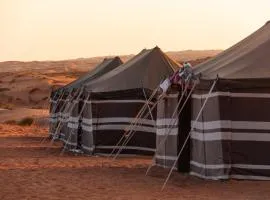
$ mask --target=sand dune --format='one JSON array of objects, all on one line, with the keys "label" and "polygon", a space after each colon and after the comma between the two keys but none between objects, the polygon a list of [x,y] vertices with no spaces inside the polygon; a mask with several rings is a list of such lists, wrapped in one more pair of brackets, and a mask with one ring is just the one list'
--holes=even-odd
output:
[{"label": "sand dune", "polygon": [[[103,57],[96,57],[92,58],[83,58],[71,60],[55,61],[42,61],[22,62],[16,61],[0,62],[0,108],[11,108],[24,107],[36,109],[41,109],[48,108],[48,101],[50,93],[53,89],[60,87],[69,83],[91,69],[92,69],[105,58]],[[189,61],[194,65],[204,61],[220,52],[220,50],[212,50],[194,51],[188,50],[190,51],[168,52],[168,55],[180,62]],[[134,55],[124,55],[120,57],[125,62]]]}]

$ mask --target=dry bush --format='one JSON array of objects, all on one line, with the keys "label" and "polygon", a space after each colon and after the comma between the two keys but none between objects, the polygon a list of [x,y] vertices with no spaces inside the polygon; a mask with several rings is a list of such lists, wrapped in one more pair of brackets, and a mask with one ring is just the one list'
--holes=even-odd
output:
[{"label": "dry bush", "polygon": [[8,88],[0,88],[0,92],[10,91],[10,89]]},{"label": "dry bush", "polygon": [[7,109],[7,110],[11,110],[15,107],[14,106],[13,104],[4,103],[0,103],[0,108]]},{"label": "dry bush", "polygon": [[21,126],[29,126],[33,124],[34,120],[34,118],[30,117],[26,117],[22,119],[17,123],[17,124]]}]

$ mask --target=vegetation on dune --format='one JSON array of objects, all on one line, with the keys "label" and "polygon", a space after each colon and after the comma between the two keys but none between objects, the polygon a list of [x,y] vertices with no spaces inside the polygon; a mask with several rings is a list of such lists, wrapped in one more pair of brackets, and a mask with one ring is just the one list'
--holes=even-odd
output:
[{"label": "vegetation on dune", "polygon": [[0,92],[10,91],[10,89],[8,88],[0,88]]},{"label": "vegetation on dune", "polygon": [[4,109],[11,110],[14,108],[14,105],[9,103],[0,103],[0,108]]},{"label": "vegetation on dune", "polygon": [[29,126],[33,124],[34,120],[34,118],[30,117],[26,117],[22,119],[18,122],[17,121],[17,125],[24,126]]}]

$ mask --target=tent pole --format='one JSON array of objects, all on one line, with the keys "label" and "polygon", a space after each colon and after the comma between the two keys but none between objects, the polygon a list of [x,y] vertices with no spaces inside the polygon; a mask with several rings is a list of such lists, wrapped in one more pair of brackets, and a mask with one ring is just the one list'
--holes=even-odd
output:
[{"label": "tent pole", "polygon": [[[147,170],[145,175],[147,175],[152,167],[153,167],[155,159],[156,156],[158,151],[162,144],[163,145],[165,143],[172,129],[172,127],[176,122],[177,119],[174,119],[175,115],[180,105],[185,94],[187,90],[187,87],[185,87],[185,89],[182,93],[179,101],[177,105],[171,118],[172,118],[172,121],[171,119],[168,133],[165,134],[165,138],[157,145],[155,153],[152,159],[152,161]],[[177,114],[178,117],[182,111],[184,107],[187,102],[187,100],[190,96],[195,86],[195,84],[189,93],[185,101],[181,107],[178,113]],[[174,120],[173,123],[172,122],[173,119]]]},{"label": "tent pole", "polygon": [[[132,138],[136,132],[136,130],[132,130],[134,131],[131,131],[128,137],[125,142],[122,146],[122,149],[120,149],[120,152],[123,148],[123,147],[127,145],[127,144]],[[152,112],[153,108],[155,108],[155,106],[156,106],[158,102],[156,102],[151,109]],[[160,101],[162,100],[166,97],[163,96],[162,98],[157,101]],[[149,116],[149,112],[147,115],[142,118],[145,118]],[[142,124],[143,123],[138,123],[140,124],[136,124],[135,127]],[[116,159],[117,155],[113,158]],[[118,154],[119,156],[119,153]]]},{"label": "tent pole", "polygon": [[[76,95],[75,93],[74,95],[71,99],[68,105],[63,111],[64,118],[66,114],[69,117],[70,114],[73,110],[76,102],[74,101],[77,101],[80,97],[82,93],[82,89],[79,89]],[[63,124],[62,122],[61,124],[61,120],[58,126],[56,132],[56,136],[61,128],[62,128]],[[54,141],[57,138],[53,138]],[[60,125],[62,125],[61,127],[60,129]]]},{"label": "tent pole", "polygon": [[[61,120],[62,110],[63,112],[66,106],[69,102],[70,101],[66,101],[71,97],[71,92],[69,92],[67,98],[66,98],[64,103],[63,104],[63,105],[60,109],[58,113],[59,113],[59,117],[57,113],[56,118],[58,122],[58,117],[60,119],[59,122]],[[54,112],[55,112],[60,103],[61,100],[65,100],[63,99],[64,93],[64,91],[62,95],[62,96],[58,102],[56,103],[58,103],[55,108]],[[55,133],[51,136],[53,137]],[[55,126],[54,128],[56,128]]]},{"label": "tent pole", "polygon": [[202,112],[210,96],[210,95],[212,92],[217,82],[218,78],[213,82],[213,83],[207,96],[197,116],[193,124],[192,125],[191,129],[188,135],[185,140],[183,145],[178,155],[177,156],[176,160],[174,162],[173,166],[172,166],[168,175],[162,187],[162,191],[164,189],[171,175],[174,168],[175,167],[178,160],[184,148],[188,141],[188,138],[189,140],[191,134],[195,127],[196,123],[197,123]]},{"label": "tent pole", "polygon": [[[152,120],[153,122],[154,120],[154,118],[152,114],[152,111],[148,103],[147,102],[147,106],[149,111],[148,114],[149,112]],[[147,99],[147,98],[144,88],[141,89],[143,89],[143,93],[145,98],[146,101]]]},{"label": "tent pole", "polygon": [[124,143],[126,141],[128,137],[126,139],[123,138],[127,135],[131,133],[130,132],[133,130],[130,130],[134,125],[135,127],[141,116],[142,116],[146,109],[148,104],[148,102],[150,102],[155,95],[158,89],[158,86],[153,92],[150,97],[146,102],[144,105],[137,114],[136,116],[131,123],[127,128],[118,142],[108,157],[111,157],[112,155],[115,151],[117,147],[122,141],[124,139]]},{"label": "tent pole", "polygon": [[[126,146],[128,142],[129,142],[136,132],[136,130],[131,131],[133,130],[131,130],[123,145],[122,144],[122,148],[118,151],[122,152],[120,151],[122,150],[124,146]],[[153,109],[157,106],[158,102],[164,99],[165,97],[166,96],[162,96],[161,98],[157,100],[157,103],[156,101],[150,110],[151,113]],[[144,116],[143,117],[143,118],[147,118],[149,116],[149,112]],[[137,124],[136,123],[135,127],[142,124],[142,122]],[[116,159],[117,155],[113,158]],[[119,156],[119,153],[118,154]]]},{"label": "tent pole", "polygon": [[52,114],[53,113],[55,112],[58,105],[59,105],[59,101],[62,100],[63,96],[64,96],[64,92],[62,92],[62,94],[58,97],[56,101],[58,102],[56,104],[53,108]]},{"label": "tent pole", "polygon": [[[64,92],[62,92],[60,96],[55,100],[57,101],[56,105],[54,105],[52,109],[54,110],[50,113],[50,117],[48,118],[51,118],[51,115],[54,114],[55,111],[59,104],[59,101],[63,99],[62,98],[64,94]],[[46,137],[41,140],[41,145],[46,139]]]},{"label": "tent pole", "polygon": [[[45,110],[49,109],[48,110],[51,108],[48,108],[48,106],[46,106],[46,102],[48,101],[45,101],[42,106],[43,112],[41,113],[44,114],[45,114],[44,111]],[[40,129],[41,126],[34,121],[34,125],[38,126]],[[53,95],[52,99],[54,99],[57,93],[57,92]],[[48,98],[49,100],[49,106],[51,101],[52,102],[50,97]],[[45,117],[48,118],[48,122],[50,120],[50,116],[49,116]],[[43,137],[40,141],[42,143],[44,139]],[[49,115],[50,115],[50,111],[49,110]]]},{"label": "tent pole", "polygon": [[[59,123],[56,127],[56,131],[58,127],[61,122],[62,114],[62,112],[65,112],[67,108],[68,107],[70,106],[70,102],[72,98],[71,91],[68,93],[67,99],[66,97],[65,101],[63,105],[60,109],[58,113],[59,113],[59,116],[57,118],[59,117]],[[53,138],[55,134],[57,132],[55,131],[53,136]],[[69,98],[71,98],[70,100],[69,102]],[[62,99],[63,98],[59,99],[62,100]]]},{"label": "tent pole", "polygon": [[[132,138],[136,131],[137,130],[130,130],[127,135],[127,138],[126,138],[121,146],[117,152],[113,159],[114,160],[116,159],[123,149],[131,139]],[[143,117],[144,112],[147,108],[148,105],[149,107],[149,103],[153,98],[157,92],[157,91],[159,87],[157,87],[153,92],[149,99],[147,100],[143,111],[140,116],[137,117],[137,120],[135,125],[134,123],[134,127],[136,127],[142,123],[142,122],[140,123],[139,121],[141,117],[142,115]],[[156,102],[152,107],[152,109],[148,110],[151,112],[153,110],[154,106],[158,105],[157,104]],[[147,118],[149,114],[149,113],[148,111],[147,115],[148,113]],[[144,115],[143,119],[145,117]]]},{"label": "tent pole", "polygon": [[147,108],[146,106],[143,110],[143,111],[137,118],[136,123],[132,126],[131,126],[129,131],[125,134],[123,136],[125,137],[125,135],[127,136],[124,140],[122,145],[121,145],[119,149],[115,155],[113,159],[114,160],[116,159],[126,145],[129,141],[134,133],[136,132],[135,130],[131,130],[131,128],[134,128],[138,126],[140,118],[142,117],[140,116],[144,116],[143,115]]},{"label": "tent pole", "polygon": [[[65,108],[63,112],[65,113],[63,114],[67,114],[70,115],[70,114],[72,111],[75,105],[76,104],[72,101],[74,101],[78,100],[78,99],[82,93],[82,89],[78,90],[78,92],[79,93],[77,97],[76,96],[76,95],[73,96],[70,101],[68,106]],[[50,143],[51,145],[54,142],[59,131],[63,126],[63,123],[61,123],[61,120],[57,127],[55,134],[55,135],[52,139]],[[77,98],[74,100],[75,96]],[[60,125],[62,125],[61,127],[60,129]]]},{"label": "tent pole", "polygon": [[[63,155],[67,146],[68,143],[71,138],[72,133],[73,135],[74,129],[72,129],[71,133],[70,133],[68,138],[66,142],[65,141],[65,145],[62,150],[60,154],[61,155]],[[78,117],[79,118],[80,118],[84,110],[86,103],[86,102],[85,100],[82,108],[82,109],[79,114]],[[88,94],[86,98],[86,100],[89,98],[90,94]]]},{"label": "tent pole", "polygon": [[109,159],[115,151],[117,147],[118,146],[119,146],[122,141],[123,139],[124,141],[125,136],[128,135],[131,130],[130,130],[137,122],[137,118],[141,117],[142,113],[145,111],[146,107],[143,107],[143,109],[139,111],[139,112],[136,116],[135,118],[127,128],[120,139],[117,143],[116,145],[111,152],[108,157]]},{"label": "tent pole", "polygon": [[[173,123],[171,123],[170,123],[170,127],[168,133],[165,134],[165,138],[161,141],[160,142],[157,147],[155,153],[154,158],[153,156],[152,162],[149,166],[149,168],[147,170],[146,175],[148,174],[150,170],[153,166],[155,162],[154,163],[155,159],[155,155],[156,156],[158,151],[162,144],[163,145],[165,143],[172,129],[172,126],[175,124],[178,119],[179,118],[174,119],[174,114],[173,113],[172,118],[171,122],[173,121],[172,120],[174,120]],[[184,108],[193,91],[194,90],[196,85],[194,84],[189,93],[188,94],[188,95],[181,107],[177,114],[177,116],[179,116]],[[181,97],[175,110],[176,112],[182,100],[181,98],[183,98],[181,94]],[[183,96],[184,96],[186,92],[187,88],[186,86],[185,89],[183,93],[182,92]]]}]

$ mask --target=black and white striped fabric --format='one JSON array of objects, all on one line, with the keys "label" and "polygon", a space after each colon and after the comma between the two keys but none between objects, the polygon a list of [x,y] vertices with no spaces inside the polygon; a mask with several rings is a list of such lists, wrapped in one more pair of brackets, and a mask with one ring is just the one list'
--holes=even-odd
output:
[{"label": "black and white striped fabric", "polygon": [[49,135],[54,138],[57,130],[59,133],[60,124],[66,119],[64,119],[65,117],[63,113],[68,102],[68,94],[63,94],[65,95],[59,95],[55,97],[56,98],[50,100],[50,116],[49,120],[50,122],[49,131]]},{"label": "black and white striped fabric", "polygon": [[[132,91],[121,91],[121,93],[126,93],[129,95],[121,95],[121,98],[113,98],[112,96],[108,98],[109,94],[102,94],[103,97],[107,97],[107,99],[100,96],[93,98],[93,96],[86,101],[86,106],[82,116],[82,143],[81,145],[84,152],[90,153],[109,154],[114,148],[117,150],[122,147],[123,149],[122,153],[129,154],[148,154],[152,155],[155,150],[155,144],[156,138],[155,134],[156,130],[155,125],[155,118],[153,121],[150,116],[143,118],[148,113],[148,109],[145,110],[145,115],[138,119],[137,125],[129,127],[132,121],[136,120],[136,116],[140,109],[145,105],[146,101],[136,89]],[[120,139],[124,134],[126,129],[134,131],[134,135],[126,145],[122,146],[123,143],[117,144]],[[156,114],[156,108],[152,112],[154,117]],[[153,102],[149,102],[149,106],[153,105]],[[115,97],[120,96],[116,94]]]},{"label": "black and white striped fabric", "polygon": [[[241,80],[236,81],[220,80],[215,92],[211,94],[203,112],[191,135],[191,139],[192,151],[190,164],[191,168],[191,174],[206,179],[226,179],[230,178],[247,179],[270,180],[270,158],[267,152],[270,150],[270,116],[269,112],[270,104],[270,87],[265,84],[262,88],[257,81],[253,81],[245,87],[245,81]],[[207,96],[207,91],[196,91],[192,96],[193,120],[196,117],[198,112]]]},{"label": "black and white striped fabric", "polygon": [[157,128],[157,133],[156,131],[157,139],[156,141],[157,149],[155,157],[155,164],[158,166],[166,168],[171,168],[177,157],[178,147],[178,123],[179,119],[177,113],[173,118],[173,112],[174,114],[178,101],[179,93],[171,93],[165,98],[159,101],[157,107],[157,122],[156,120]]}]

